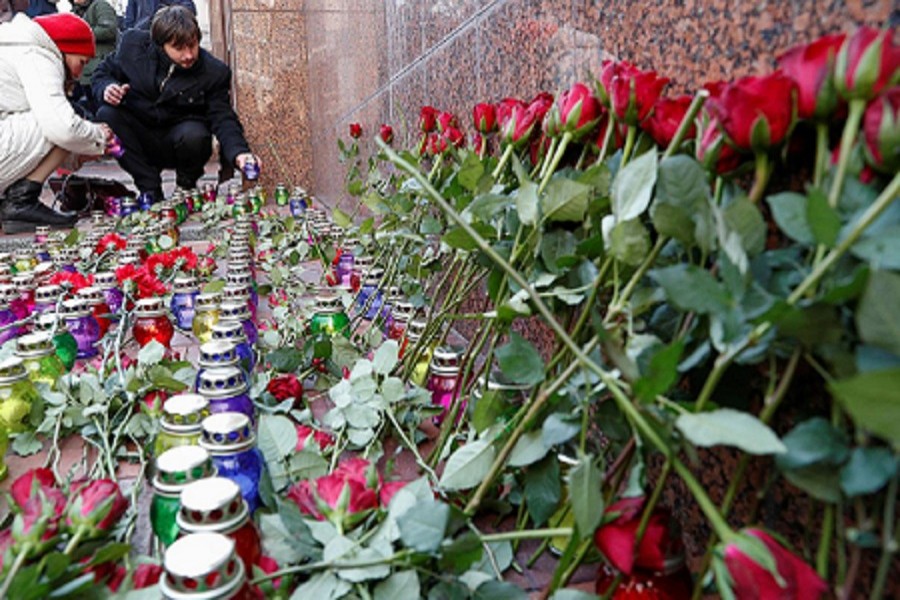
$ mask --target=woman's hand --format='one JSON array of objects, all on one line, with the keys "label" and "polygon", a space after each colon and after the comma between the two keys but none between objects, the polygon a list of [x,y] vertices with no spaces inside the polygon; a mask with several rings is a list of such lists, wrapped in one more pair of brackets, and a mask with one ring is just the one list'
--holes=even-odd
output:
[{"label": "woman's hand", "polygon": [[130,84],[110,84],[104,90],[103,95],[103,99],[108,105],[117,106],[120,104],[130,88]]}]

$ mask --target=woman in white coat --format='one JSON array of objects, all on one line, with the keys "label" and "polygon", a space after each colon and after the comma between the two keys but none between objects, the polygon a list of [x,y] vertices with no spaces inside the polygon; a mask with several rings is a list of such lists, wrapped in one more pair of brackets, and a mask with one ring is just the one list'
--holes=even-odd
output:
[{"label": "woman in white coat", "polygon": [[56,212],[40,202],[39,198],[45,181],[70,153],[93,156],[101,155],[112,134],[105,124],[92,123],[77,116],[69,103],[65,91],[66,82],[78,79],[85,64],[96,54],[93,33],[85,21],[68,12],[29,19],[25,14],[17,14],[9,22],[0,24],[0,190],[4,190],[0,203],[0,223],[5,234],[33,231],[37,225],[49,225],[53,227],[72,227],[77,217]]}]

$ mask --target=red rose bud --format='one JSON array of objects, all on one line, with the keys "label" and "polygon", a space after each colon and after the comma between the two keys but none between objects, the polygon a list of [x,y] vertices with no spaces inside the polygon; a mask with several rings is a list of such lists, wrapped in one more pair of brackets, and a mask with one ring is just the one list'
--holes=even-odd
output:
[{"label": "red rose bud", "polygon": [[874,169],[884,173],[891,174],[900,170],[900,85],[891,88],[870,103],[864,114],[863,121],[863,146],[866,162]]},{"label": "red rose bud", "polygon": [[447,151],[449,146],[447,140],[444,135],[436,132],[433,132],[428,135],[428,145],[429,153],[434,156],[438,156]]},{"label": "red rose bud", "polygon": [[801,45],[790,49],[778,58],[779,68],[796,83],[798,92],[798,118],[803,119],[826,120],[834,114],[840,102],[835,86],[834,77],[835,58],[846,38],[845,34],[825,35],[809,44]]},{"label": "red rose bud", "polygon": [[380,128],[379,134],[381,138],[386,144],[390,145],[394,138],[394,134],[393,130],[391,126],[386,124],[382,124]]},{"label": "red rose bud", "polygon": [[153,418],[158,418],[162,413],[162,408],[165,401],[169,395],[167,391],[163,390],[151,390],[145,394],[140,405],[139,403],[140,409]]},{"label": "red rose bud", "polygon": [[132,580],[133,582],[133,589],[141,589],[152,586],[157,584],[163,572],[162,566],[156,564],[142,563],[135,569]]},{"label": "red rose bud", "polygon": [[81,527],[85,528],[89,536],[93,537],[108,531],[125,512],[128,506],[128,502],[123,496],[118,486],[114,481],[106,479],[92,481],[79,489],[74,501],[69,505],[67,524],[73,529]]},{"label": "red rose bud", "polygon": [[497,118],[495,105],[490,103],[479,103],[473,109],[473,118],[475,129],[482,134],[487,134],[491,133],[497,129]]},{"label": "red rose bud", "polygon": [[728,173],[736,169],[742,163],[742,156],[731,146],[727,143],[724,135],[717,121],[713,119],[708,124],[702,135],[696,148],[696,157],[706,170],[717,175]]},{"label": "red rose bud", "polygon": [[838,92],[844,99],[864,99],[869,100],[875,97],[885,88],[900,82],[900,47],[893,45],[894,29],[882,30],[861,26],[853,35],[845,40],[837,56],[835,67],[835,84]]},{"label": "red rose bud", "polygon": [[438,127],[441,132],[445,132],[451,128],[459,128],[459,123],[457,118],[454,114],[447,112],[440,112],[437,116]]},{"label": "red rose bud", "polygon": [[[660,148],[668,148],[688,110],[692,102],[692,98],[686,95],[673,98],[661,98],[657,100],[649,117],[642,122],[641,126],[654,140]],[[693,139],[696,135],[696,126],[692,123],[683,139]]]},{"label": "red rose bud", "polygon": [[[603,114],[602,106],[593,94],[588,86],[582,83],[578,82],[560,95],[550,115],[548,122],[548,135],[556,134],[550,130],[555,128],[560,133],[571,133],[575,139],[579,139],[594,129]],[[558,124],[554,128],[553,124]]]},{"label": "red rose bud", "polygon": [[312,439],[320,450],[324,450],[335,443],[334,436],[322,431],[317,430],[305,425],[296,425],[296,428],[298,440],[296,448],[298,452],[303,450]]},{"label": "red rose bud", "polygon": [[14,542],[11,529],[8,528],[0,531],[0,573],[4,572],[4,566],[10,566],[14,561],[14,556],[12,552],[12,549]]},{"label": "red rose bud", "polygon": [[613,520],[599,527],[594,536],[594,541],[597,548],[618,571],[630,575],[635,567],[652,571],[660,571],[664,569],[667,556],[682,553],[680,537],[671,533],[673,522],[668,510],[658,508],[653,511],[640,544],[635,548],[636,535],[641,519],[645,502],[643,497],[623,499],[608,507],[605,512],[608,516],[618,514]]},{"label": "red rose bud", "polygon": [[466,141],[465,136],[462,131],[455,127],[450,127],[442,131],[442,137],[450,144],[458,148],[464,147]]},{"label": "red rose bud", "polygon": [[727,85],[720,96],[709,101],[711,110],[729,139],[738,150],[760,152],[764,152],[781,144],[787,136],[793,124],[795,85],[794,81],[778,72],[759,77],[745,77]]},{"label": "red rose bud", "polygon": [[434,131],[437,125],[437,118],[438,112],[435,108],[426,105],[421,108],[420,111],[419,125],[421,130],[425,133],[430,133]]},{"label": "red rose bud", "polygon": [[621,149],[624,145],[627,132],[627,126],[612,119],[608,112],[604,112],[600,122],[599,131],[596,141],[598,149],[602,148],[610,127],[614,128],[611,139],[609,143],[608,154],[612,154],[617,149]]},{"label": "red rose bud", "polygon": [[483,158],[486,148],[486,144],[485,139],[480,133],[474,132],[470,137],[470,148]]},{"label": "red rose bud", "polygon": [[12,484],[10,490],[11,496],[19,508],[23,508],[28,500],[36,495],[38,491],[42,491],[46,494],[48,489],[56,489],[57,483],[52,470],[45,468],[36,468],[28,471],[16,479]]},{"label": "red rose bud", "polygon": [[516,101],[514,103],[498,106],[498,120],[501,138],[504,142],[518,147],[528,142],[535,128],[536,120],[535,112],[531,110],[522,102]]},{"label": "red rose bud", "polygon": [[378,480],[370,462],[360,458],[354,458],[341,463],[335,471],[314,481],[306,480],[300,482],[289,489],[287,497],[296,502],[301,511],[319,520],[327,519],[336,525],[346,530],[358,523],[370,510],[378,507],[378,497],[370,479]]},{"label": "red rose bud", "polygon": [[351,138],[357,139],[361,137],[363,132],[361,124],[357,123],[351,123],[349,126],[349,134]]},{"label": "red rose bud", "polygon": [[39,491],[25,503],[20,513],[15,516],[12,525],[12,536],[18,549],[27,544],[31,551],[41,553],[52,544],[58,532],[58,524],[61,514],[60,508],[55,500]]},{"label": "red rose bud", "polygon": [[732,581],[732,590],[737,600],[819,600],[828,588],[808,564],[782,546],[764,531],[749,528],[743,532],[762,541],[774,560],[778,574],[778,578],[743,552],[737,544],[729,544],[724,550],[724,561]]},{"label": "red rose bud", "polygon": [[293,399],[296,403],[302,400],[303,392],[303,387],[296,375],[289,373],[280,375],[271,379],[267,385],[266,389],[277,401],[282,402],[289,399]]},{"label": "red rose bud", "polygon": [[610,109],[616,119],[629,125],[639,125],[649,114],[670,79],[657,76],[656,71],[642,71],[629,63],[623,62],[607,62],[602,69],[597,91],[600,98],[606,98]]},{"label": "red rose bud", "polygon": [[529,145],[529,157],[533,165],[537,165],[546,156],[551,144],[551,138],[543,133],[534,138]]}]

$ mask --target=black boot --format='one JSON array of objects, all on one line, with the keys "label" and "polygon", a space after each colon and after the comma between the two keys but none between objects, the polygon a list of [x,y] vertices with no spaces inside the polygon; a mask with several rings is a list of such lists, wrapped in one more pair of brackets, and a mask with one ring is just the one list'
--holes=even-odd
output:
[{"label": "black boot", "polygon": [[63,215],[53,210],[40,202],[39,198],[43,187],[43,183],[22,179],[15,182],[8,187],[0,205],[0,220],[4,233],[9,234],[27,232],[33,232],[38,225],[47,225],[53,228],[70,228],[74,226],[77,220],[77,215]]}]

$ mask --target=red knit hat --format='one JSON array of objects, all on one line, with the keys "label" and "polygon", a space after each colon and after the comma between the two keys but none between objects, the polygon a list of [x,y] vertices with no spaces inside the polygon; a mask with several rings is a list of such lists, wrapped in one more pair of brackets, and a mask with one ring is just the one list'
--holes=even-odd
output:
[{"label": "red knit hat", "polygon": [[88,23],[76,15],[69,13],[54,13],[56,14],[34,17],[34,22],[41,26],[55,43],[61,52],[71,54],[80,54],[89,57],[95,57],[95,42],[93,33]]}]

